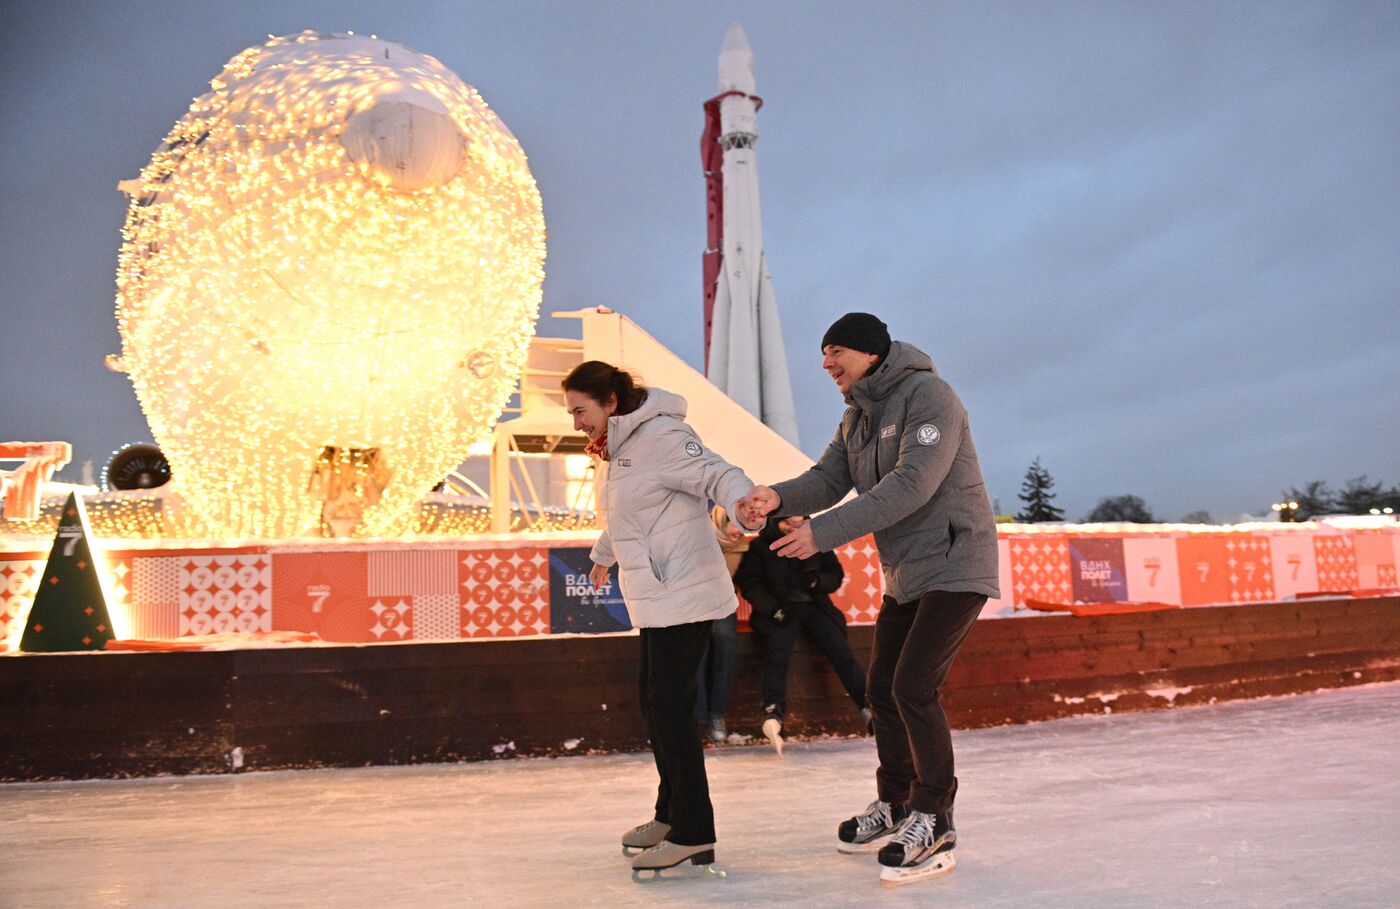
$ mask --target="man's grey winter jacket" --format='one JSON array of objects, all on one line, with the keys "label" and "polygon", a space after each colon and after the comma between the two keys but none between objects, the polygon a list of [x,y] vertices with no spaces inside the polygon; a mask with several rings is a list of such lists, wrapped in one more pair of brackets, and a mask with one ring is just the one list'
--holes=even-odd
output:
[{"label": "man's grey winter jacket", "polygon": [[886,594],[904,604],[932,590],[976,592],[995,599],[999,596],[995,521],[969,429],[966,410],[950,385],[937,374],[930,357],[905,342],[894,342],[879,367],[853,384],[845,399],[849,405],[836,436],[816,464],[801,476],[773,487],[781,498],[780,514],[811,514],[832,507],[853,487],[860,495],[810,521],[817,546],[826,551],[873,532],[885,576]]},{"label": "man's grey winter jacket", "polygon": [[683,422],[688,405],[681,396],[653,387],[640,407],[632,413],[610,417],[607,430],[609,462],[600,497],[607,525],[591,554],[592,561],[604,566],[618,565],[621,592],[634,627],[663,627],[726,617],[738,607],[733,584],[712,523],[708,500],[718,502],[731,512],[754,485],[742,471],[702,445],[691,426]]}]

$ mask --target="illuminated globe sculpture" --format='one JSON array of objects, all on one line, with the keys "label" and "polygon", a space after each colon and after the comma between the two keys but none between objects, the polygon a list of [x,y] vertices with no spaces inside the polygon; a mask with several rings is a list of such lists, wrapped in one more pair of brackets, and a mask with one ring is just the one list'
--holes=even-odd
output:
[{"label": "illuminated globe sculpture", "polygon": [[318,532],[370,536],[396,535],[412,528],[415,504],[490,431],[522,372],[541,297],[545,233],[540,196],[518,141],[473,89],[432,57],[374,37],[301,33],[247,49],[233,58],[177,124],[136,180],[123,182],[131,197],[117,273],[121,360],[172,472],[179,503],[178,533],[224,537],[286,537]]}]

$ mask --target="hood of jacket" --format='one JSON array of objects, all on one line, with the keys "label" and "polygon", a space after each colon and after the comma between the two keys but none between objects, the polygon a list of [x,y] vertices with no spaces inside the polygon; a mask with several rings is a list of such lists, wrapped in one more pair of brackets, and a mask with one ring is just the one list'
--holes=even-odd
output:
[{"label": "hood of jacket", "polygon": [[868,411],[871,405],[884,399],[909,375],[918,372],[928,372],[938,375],[930,356],[907,342],[895,341],[884,359],[875,370],[856,381],[845,397],[847,404]]},{"label": "hood of jacket", "polygon": [[659,416],[671,416],[678,420],[684,421],[687,411],[687,402],[682,396],[654,387],[648,387],[645,401],[635,410],[628,414],[611,416],[608,421],[608,447],[610,455],[615,455],[627,439],[642,425],[649,420]]}]

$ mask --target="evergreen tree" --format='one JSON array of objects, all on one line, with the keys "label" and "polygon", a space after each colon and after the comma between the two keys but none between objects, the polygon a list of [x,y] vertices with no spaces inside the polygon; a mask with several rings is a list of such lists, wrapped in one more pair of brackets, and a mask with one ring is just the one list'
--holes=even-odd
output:
[{"label": "evergreen tree", "polygon": [[1347,514],[1362,515],[1369,513],[1372,508],[1380,509],[1388,506],[1388,491],[1382,481],[1370,482],[1365,475],[1348,480],[1335,501],[1340,511]]},{"label": "evergreen tree", "polygon": [[1325,481],[1317,480],[1305,484],[1302,489],[1292,488],[1283,494],[1283,502],[1298,502],[1298,507],[1295,514],[1295,520],[1304,521],[1316,516],[1334,513],[1337,508],[1336,496]]},{"label": "evergreen tree", "polygon": [[1041,466],[1038,456],[1027,471],[1019,497],[1026,505],[1017,516],[1017,520],[1024,523],[1055,522],[1063,520],[1063,511],[1050,503],[1056,496],[1050,491],[1054,484],[1052,477],[1046,469]]},{"label": "evergreen tree", "polygon": [[1142,523],[1154,523],[1155,519],[1143,499],[1134,495],[1124,495],[1102,498],[1086,519],[1087,523],[1125,522]]}]

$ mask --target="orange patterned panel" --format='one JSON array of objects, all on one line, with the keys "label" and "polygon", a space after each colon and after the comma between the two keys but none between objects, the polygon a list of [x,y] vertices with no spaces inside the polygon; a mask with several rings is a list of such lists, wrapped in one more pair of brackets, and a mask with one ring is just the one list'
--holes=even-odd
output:
[{"label": "orange patterned panel", "polygon": [[0,652],[8,648],[7,640],[12,630],[19,622],[22,614],[27,614],[42,576],[46,561],[44,557],[30,559],[12,559],[0,560]]},{"label": "orange patterned panel", "polygon": [[271,559],[267,554],[250,553],[237,555],[219,554],[188,556],[182,558],[179,573],[179,634],[247,633],[271,631]]},{"label": "orange patterned panel", "polygon": [[458,576],[463,601],[462,638],[487,638],[542,634],[549,633],[549,600],[548,549],[533,548],[468,550],[458,552]]},{"label": "orange patterned panel", "polygon": [[1014,603],[1022,606],[1028,598],[1057,603],[1073,602],[1069,548],[1066,536],[1045,536],[1009,540],[1012,578],[1014,586]]},{"label": "orange patterned panel", "polygon": [[1318,587],[1319,591],[1351,591],[1359,586],[1356,555],[1352,536],[1339,534],[1317,535],[1313,540],[1316,557]]},{"label": "orange patterned panel", "polygon": [[872,624],[876,621],[884,592],[883,576],[877,550],[872,536],[866,536],[840,547],[836,552],[845,572],[845,578],[841,587],[832,597],[833,602],[845,615],[849,624]]},{"label": "orange patterned panel", "polygon": [[1268,537],[1234,535],[1226,540],[1228,576],[1231,602],[1261,602],[1274,600],[1275,596],[1271,545]]}]

